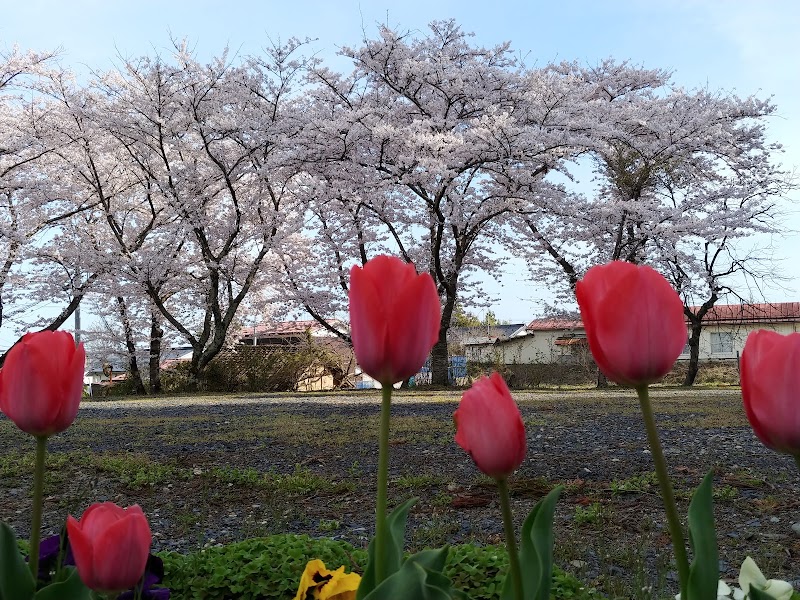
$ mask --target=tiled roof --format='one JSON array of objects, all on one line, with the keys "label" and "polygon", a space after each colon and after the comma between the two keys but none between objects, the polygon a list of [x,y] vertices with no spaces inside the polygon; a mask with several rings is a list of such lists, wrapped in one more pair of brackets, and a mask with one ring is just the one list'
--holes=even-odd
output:
[{"label": "tiled roof", "polygon": [[[788,302],[784,303],[766,303],[721,305],[713,306],[706,315],[703,321],[749,323],[754,322],[800,321],[800,302]],[[691,309],[694,313],[700,308],[694,305]]]},{"label": "tiled roof", "polygon": [[[744,304],[718,305],[712,307],[703,319],[703,323],[722,323],[726,322],[743,323],[771,323],[785,321],[800,321],[800,302],[788,302],[784,303],[766,303]],[[583,324],[581,320],[550,318],[533,319],[525,329],[529,331],[566,330],[583,329]],[[691,309],[694,313],[700,308],[694,305]]]},{"label": "tiled roof", "polygon": [[[313,334],[314,332],[327,333],[327,330],[320,323],[315,320],[302,320],[300,321],[276,322],[249,327],[242,328],[240,334],[240,338],[252,338],[254,334],[259,338],[264,337],[301,336],[310,330]],[[337,321],[331,322],[334,327],[341,324]]]},{"label": "tiled roof", "polygon": [[583,322],[579,319],[551,318],[541,318],[532,320],[526,327],[526,330],[531,331],[562,330],[583,329]]}]

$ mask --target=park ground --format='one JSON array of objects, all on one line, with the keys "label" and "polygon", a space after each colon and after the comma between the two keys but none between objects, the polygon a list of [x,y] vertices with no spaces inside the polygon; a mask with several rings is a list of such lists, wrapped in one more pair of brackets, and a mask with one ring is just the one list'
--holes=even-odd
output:
[{"label": "park ground", "polygon": [[[380,393],[368,390],[354,394],[200,396],[84,402],[72,428],[50,439],[44,527],[55,534],[67,513],[78,515],[93,501],[110,500],[123,505],[139,503],[150,518],[155,549],[186,552],[213,545],[277,533],[298,533],[342,539],[364,547],[372,534]],[[635,394],[625,389],[515,392],[527,429],[528,457],[510,481],[516,519],[521,522],[535,501],[557,484],[565,485],[555,520],[556,563],[610,597],[665,598],[677,588],[664,514]],[[800,485],[794,460],[767,450],[755,438],[744,417],[739,389],[655,389],[653,403],[669,468],[674,480],[681,513],[685,515],[690,494],[707,472],[714,471],[714,502],[723,577],[734,581],[743,558],[752,556],[768,577],[800,581],[800,531]],[[452,417],[460,392],[400,392],[394,400],[391,438],[390,501],[393,505],[410,496],[419,498],[409,520],[408,547],[418,548],[465,542],[501,544],[502,528],[494,487],[455,443]],[[0,417],[0,519],[10,522],[20,536],[28,536],[33,440]]]}]

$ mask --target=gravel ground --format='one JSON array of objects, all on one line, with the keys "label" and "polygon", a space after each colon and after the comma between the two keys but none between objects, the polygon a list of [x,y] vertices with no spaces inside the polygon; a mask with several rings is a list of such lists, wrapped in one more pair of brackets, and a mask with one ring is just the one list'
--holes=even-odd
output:
[{"label": "gravel ground", "polygon": [[[378,394],[131,400],[84,403],[75,426],[50,441],[51,454],[92,452],[94,456],[135,457],[144,464],[169,464],[183,474],[141,483],[123,482],[108,469],[66,464],[61,477],[49,482],[44,527],[55,532],[67,511],[77,515],[92,501],[109,499],[123,504],[139,503],[151,519],[155,549],[185,551],[271,533],[286,532],[331,536],[364,546],[372,533],[373,501],[377,454],[373,433],[379,410]],[[671,552],[658,490],[652,479],[653,465],[633,393],[618,391],[515,393],[528,430],[528,458],[511,482],[515,516],[520,523],[533,503],[557,483],[567,484],[556,514],[556,553],[559,564],[601,587],[616,578],[632,581],[647,573],[642,583],[674,590],[674,574],[666,563]],[[745,555],[753,556],[767,576],[800,581],[800,524],[800,479],[792,459],[763,449],[743,420],[738,390],[661,390],[654,393],[654,403],[667,461],[676,483],[681,515],[686,513],[689,492],[710,468],[715,470],[715,511],[723,575],[733,580]],[[499,543],[503,534],[494,489],[453,441],[452,415],[459,394],[401,395],[394,400],[390,482],[393,504],[411,495],[421,497],[409,521],[409,545],[418,547],[460,542]],[[30,478],[8,467],[0,471],[0,516],[21,535],[28,536]],[[30,449],[33,445],[7,422],[0,421],[0,460]],[[279,487],[254,485],[240,475],[272,473]],[[666,583],[651,580],[659,570],[666,578]]]}]

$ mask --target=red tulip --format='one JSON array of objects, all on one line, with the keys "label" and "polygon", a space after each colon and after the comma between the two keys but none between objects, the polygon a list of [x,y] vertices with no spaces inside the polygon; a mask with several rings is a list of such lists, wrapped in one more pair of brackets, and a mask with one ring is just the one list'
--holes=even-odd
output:
[{"label": "red tulip", "polygon": [[779,452],[800,456],[800,379],[800,333],[792,333],[785,336],[772,331],[760,330],[751,333],[747,339],[741,356],[740,371],[742,396],[746,415],[754,431],[763,444]]},{"label": "red tulip", "polygon": [[687,329],[684,318],[683,302],[663,276],[648,266],[638,266],[627,262],[615,261],[607,264],[591,268],[576,286],[576,294],[591,353],[600,370],[610,379],[620,384],[633,387],[656,382],[671,371],[687,340]]},{"label": "red tulip", "polygon": [[378,256],[369,261],[363,267],[354,266],[351,270],[349,297],[351,336],[356,357],[363,371],[386,387],[410,377],[419,371],[438,339],[441,314],[439,297],[433,280],[428,273],[418,275],[413,265],[391,256]]},{"label": "red tulip", "polygon": [[149,554],[152,539],[149,524],[138,504],[125,509],[110,502],[92,504],[83,514],[79,521],[70,515],[67,520],[67,533],[79,575],[84,584],[92,590],[106,592],[118,592],[129,589],[137,583],[143,575]]},{"label": "red tulip", "polygon": [[496,479],[503,479],[515,471],[523,461],[526,453],[526,437],[524,425],[518,408],[503,378],[496,372],[489,377],[481,377],[463,395],[459,406],[453,415],[457,428],[455,440],[471,457],[482,472]]},{"label": "red tulip", "polygon": [[76,417],[83,390],[85,355],[83,344],[76,346],[72,334],[62,331],[43,331],[24,335],[23,339],[10,349],[0,373],[0,410],[22,430],[34,436],[48,436],[62,431],[69,427]]}]

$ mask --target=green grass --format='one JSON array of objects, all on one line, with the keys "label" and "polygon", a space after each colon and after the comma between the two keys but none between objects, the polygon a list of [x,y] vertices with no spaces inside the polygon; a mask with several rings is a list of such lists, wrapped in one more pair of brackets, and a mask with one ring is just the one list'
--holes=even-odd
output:
[{"label": "green grass", "polygon": [[[161,553],[165,568],[164,584],[170,588],[172,600],[225,600],[229,598],[244,600],[291,600],[295,595],[302,571],[310,559],[319,557],[331,570],[345,565],[346,571],[362,572],[366,561],[366,552],[344,542],[291,535],[277,535],[207,549],[186,555],[171,553]],[[451,580],[455,588],[467,593],[473,600],[498,600],[503,579],[507,570],[507,556],[503,547],[477,547],[470,544],[451,547],[444,572]],[[603,597],[593,588],[586,586],[573,576],[557,568],[553,572],[552,599],[557,600],[599,600]]]},{"label": "green grass", "polygon": [[598,502],[594,502],[587,506],[575,505],[573,520],[577,525],[599,525],[608,519],[608,511]]},{"label": "green grass", "polygon": [[639,474],[623,479],[615,479],[610,484],[610,489],[613,495],[619,495],[617,494],[636,492],[640,493],[649,491],[653,488],[658,485],[658,481],[655,471]]}]

